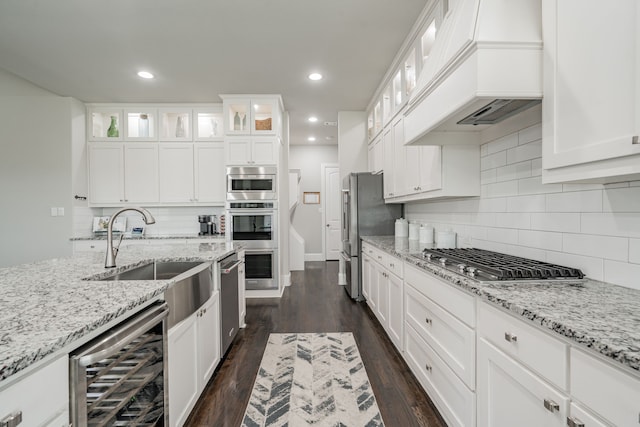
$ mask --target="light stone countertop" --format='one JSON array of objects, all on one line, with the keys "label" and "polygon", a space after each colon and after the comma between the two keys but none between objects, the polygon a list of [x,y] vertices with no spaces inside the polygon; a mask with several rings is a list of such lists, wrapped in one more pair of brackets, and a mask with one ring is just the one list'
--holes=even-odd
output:
[{"label": "light stone countertop", "polygon": [[394,236],[378,236],[374,237],[362,237],[362,240],[443,279],[447,282],[466,291],[479,296],[484,300],[509,311],[526,322],[530,322],[554,332],[574,342],[587,351],[596,352],[633,370],[636,374],[640,374],[640,291],[603,282],[587,279],[579,282],[517,281],[483,283],[468,277],[440,268],[421,259],[417,242],[394,238]]},{"label": "light stone countertop", "polygon": [[238,246],[219,239],[210,243],[163,244],[159,242],[148,245],[123,248],[118,255],[115,269],[104,270],[105,252],[85,252],[70,258],[54,259],[4,268],[0,268],[0,389],[6,379],[51,355],[59,353],[61,349],[70,351],[82,344],[92,332],[126,314],[130,315],[152,300],[162,298],[166,288],[172,284],[173,280],[141,281],[91,281],[82,279],[95,276],[104,276],[155,260],[162,261],[215,261],[221,259],[237,250]]}]

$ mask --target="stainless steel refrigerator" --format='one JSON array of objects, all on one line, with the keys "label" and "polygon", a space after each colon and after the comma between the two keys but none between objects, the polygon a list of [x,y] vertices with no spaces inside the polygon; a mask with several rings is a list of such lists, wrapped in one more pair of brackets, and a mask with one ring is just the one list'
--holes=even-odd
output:
[{"label": "stainless steel refrigerator", "polygon": [[360,259],[361,247],[361,236],[372,236],[393,235],[395,230],[395,220],[401,217],[403,207],[399,204],[385,204],[383,194],[383,178],[381,174],[375,175],[368,173],[352,173],[343,179],[342,202],[342,258],[345,264],[346,290],[350,297],[359,301],[363,300],[362,291],[362,275]]}]

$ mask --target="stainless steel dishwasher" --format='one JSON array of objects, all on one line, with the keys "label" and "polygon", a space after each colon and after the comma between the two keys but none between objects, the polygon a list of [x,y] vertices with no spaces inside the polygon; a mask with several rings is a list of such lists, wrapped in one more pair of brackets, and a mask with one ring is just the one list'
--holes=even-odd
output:
[{"label": "stainless steel dishwasher", "polygon": [[235,253],[219,261],[221,300],[221,356],[225,355],[229,348],[238,331],[239,327],[238,272],[238,267],[241,262]]}]

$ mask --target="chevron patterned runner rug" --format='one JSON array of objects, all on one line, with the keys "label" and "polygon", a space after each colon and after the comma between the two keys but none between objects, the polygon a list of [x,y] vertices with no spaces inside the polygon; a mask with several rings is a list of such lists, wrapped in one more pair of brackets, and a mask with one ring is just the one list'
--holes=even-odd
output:
[{"label": "chevron patterned runner rug", "polygon": [[243,427],[281,427],[316,426],[365,427],[384,426],[373,392],[352,333],[304,333],[300,334],[271,334],[268,341],[242,424]]}]

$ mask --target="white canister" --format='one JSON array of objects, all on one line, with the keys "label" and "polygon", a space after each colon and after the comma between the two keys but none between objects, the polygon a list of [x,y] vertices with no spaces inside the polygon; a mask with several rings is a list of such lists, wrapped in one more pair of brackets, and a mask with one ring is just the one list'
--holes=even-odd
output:
[{"label": "white canister", "polygon": [[437,232],[437,248],[456,248],[456,233],[450,229],[445,230]]},{"label": "white canister", "polygon": [[406,219],[400,218],[395,221],[395,237],[404,237],[404,238],[408,237],[408,222]]},{"label": "white canister", "polygon": [[408,230],[409,240],[419,240],[419,234],[420,224],[416,222],[410,221],[408,226],[409,232]]},{"label": "white canister", "polygon": [[434,230],[432,226],[428,224],[427,224],[420,226],[419,235],[419,241],[421,245],[429,245],[433,244],[434,234]]}]

